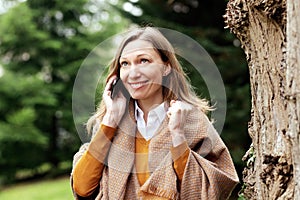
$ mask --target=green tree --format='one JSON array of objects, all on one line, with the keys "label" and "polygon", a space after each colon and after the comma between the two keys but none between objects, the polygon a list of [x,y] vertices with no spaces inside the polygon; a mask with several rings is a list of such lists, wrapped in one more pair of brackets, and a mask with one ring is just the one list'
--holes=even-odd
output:
[{"label": "green tree", "polygon": [[79,0],[65,2],[56,0],[29,0],[15,6],[0,16],[0,52],[3,75],[0,79],[0,169],[1,173],[0,178],[16,178],[16,172],[22,169],[33,169],[32,174],[38,173],[42,164],[49,163],[54,172],[62,161],[71,161],[74,152],[78,150],[80,143],[73,121],[72,110],[72,90],[77,71],[84,59],[97,44],[114,34],[121,31],[127,24],[108,3],[102,2]]}]

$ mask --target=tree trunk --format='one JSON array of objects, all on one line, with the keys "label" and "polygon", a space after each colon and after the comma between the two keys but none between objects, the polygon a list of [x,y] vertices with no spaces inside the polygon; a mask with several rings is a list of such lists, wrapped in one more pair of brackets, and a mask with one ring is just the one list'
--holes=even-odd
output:
[{"label": "tree trunk", "polygon": [[248,130],[249,134],[252,139],[252,145],[244,157],[247,165],[243,173],[243,179],[244,185],[241,194],[247,199],[285,199],[300,199],[300,121],[300,38],[296,36],[300,33],[300,4],[298,0],[230,0],[227,6],[226,13],[224,16],[227,26],[240,40],[246,55],[249,68],[252,100],[251,119]]},{"label": "tree trunk", "polygon": [[300,35],[300,4],[299,0],[287,0],[287,64],[286,76],[287,80],[287,91],[289,98],[287,111],[289,114],[289,128],[287,134],[292,144],[292,158],[294,170],[294,182],[295,186],[294,191],[294,197],[300,199]]}]

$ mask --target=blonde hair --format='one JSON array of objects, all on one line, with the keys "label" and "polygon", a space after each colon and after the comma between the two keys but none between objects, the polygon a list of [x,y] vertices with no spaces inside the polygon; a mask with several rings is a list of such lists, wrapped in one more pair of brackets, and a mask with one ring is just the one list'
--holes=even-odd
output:
[{"label": "blonde hair", "polygon": [[[120,66],[119,61],[120,57],[125,46],[130,42],[137,40],[143,40],[151,43],[156,51],[158,52],[161,57],[162,61],[171,66],[171,73],[163,78],[162,88],[163,86],[163,96],[164,100],[169,102],[174,99],[184,101],[191,104],[206,113],[212,110],[208,103],[207,99],[202,99],[197,96],[190,83],[188,78],[179,62],[177,58],[173,47],[167,39],[163,35],[158,29],[151,27],[144,27],[142,28],[136,28],[128,33],[119,46],[115,55],[109,67],[108,75],[106,79],[106,83],[113,75],[119,74],[119,70]],[[97,118],[101,121],[106,111],[105,105],[101,99],[101,101],[96,112],[91,116],[86,125],[88,133],[91,133],[91,130]]]}]

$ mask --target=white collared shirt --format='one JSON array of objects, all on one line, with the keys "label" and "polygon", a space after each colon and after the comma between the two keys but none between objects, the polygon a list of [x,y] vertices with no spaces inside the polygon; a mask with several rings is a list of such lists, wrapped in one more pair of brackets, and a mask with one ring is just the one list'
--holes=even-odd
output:
[{"label": "white collared shirt", "polygon": [[153,109],[148,113],[147,121],[147,125],[144,119],[144,113],[138,105],[136,101],[135,103],[135,117],[137,121],[137,127],[142,136],[148,141],[148,140],[152,138],[165,118],[166,114],[165,105],[164,107],[164,102]]}]

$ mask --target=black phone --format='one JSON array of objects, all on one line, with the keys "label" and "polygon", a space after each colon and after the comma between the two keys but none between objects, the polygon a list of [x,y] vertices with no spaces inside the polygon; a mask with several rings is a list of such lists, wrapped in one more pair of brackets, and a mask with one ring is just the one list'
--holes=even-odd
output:
[{"label": "black phone", "polygon": [[128,99],[130,98],[130,94],[129,93],[125,87],[122,81],[119,77],[117,77],[112,84],[111,89],[111,98],[114,99],[115,97],[119,92],[120,91],[121,91],[125,98]]}]

